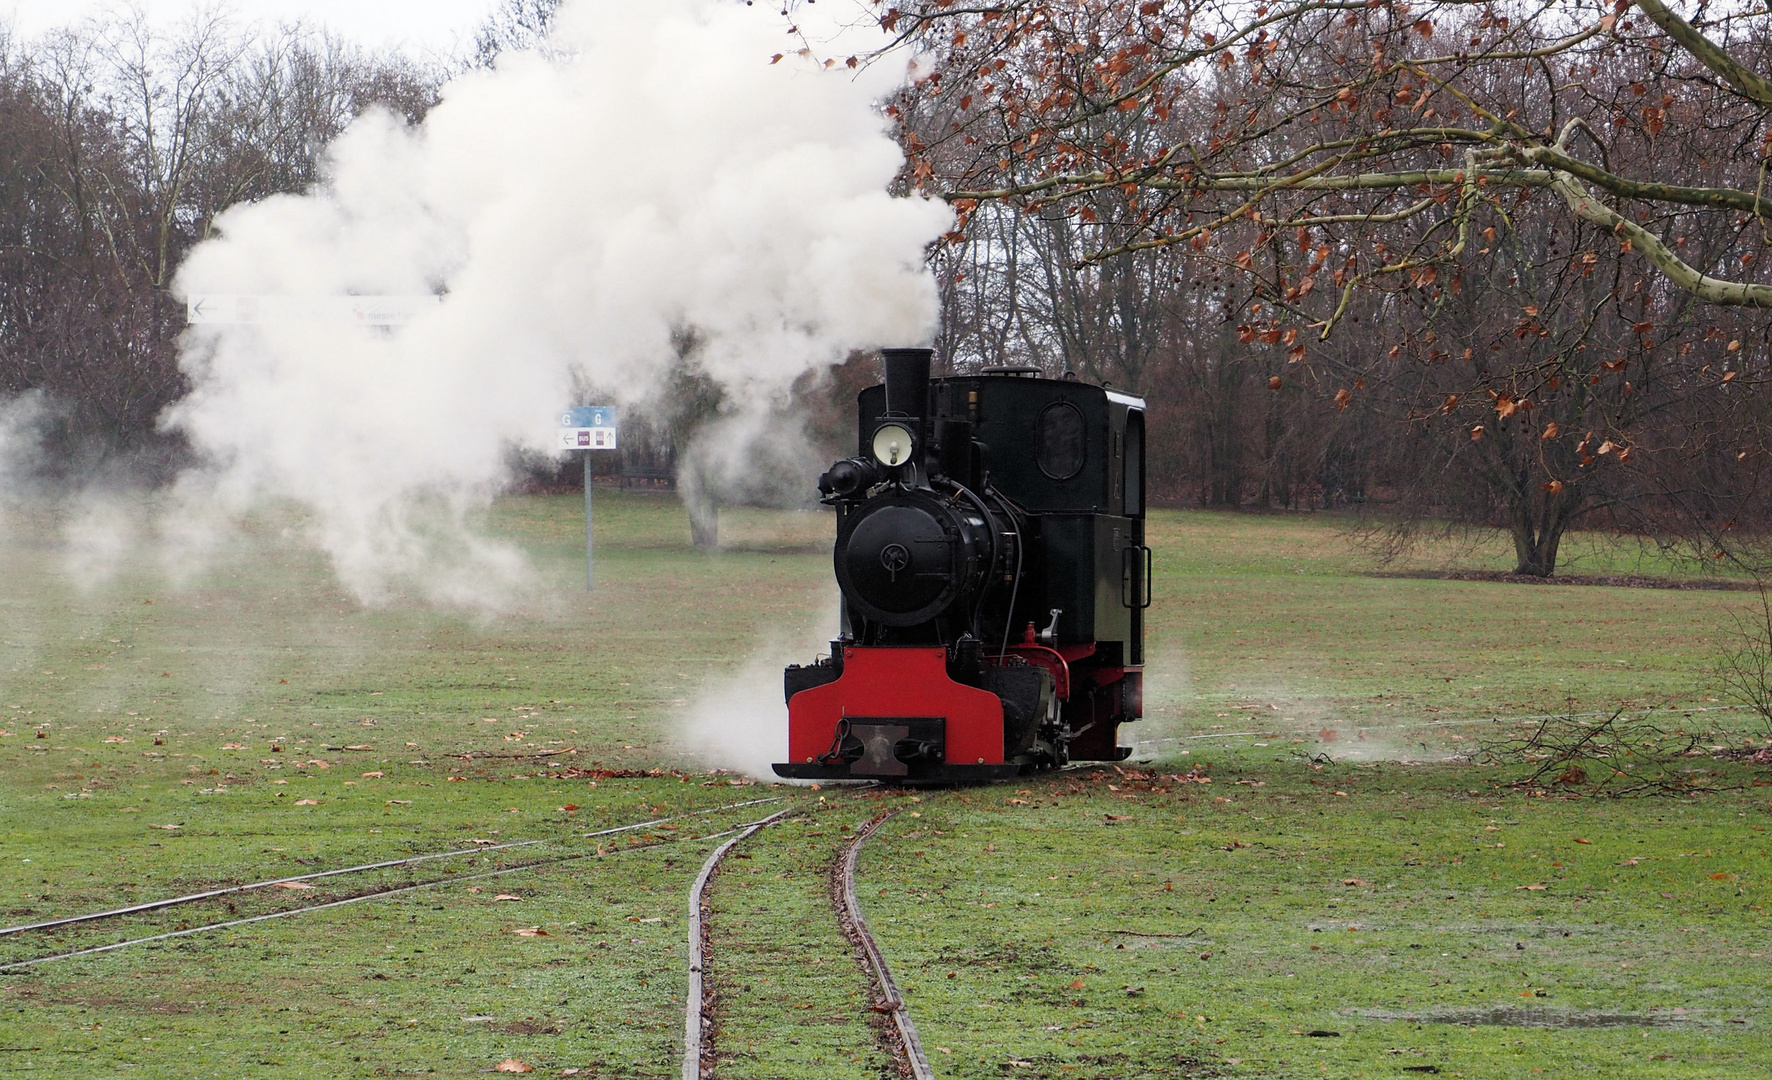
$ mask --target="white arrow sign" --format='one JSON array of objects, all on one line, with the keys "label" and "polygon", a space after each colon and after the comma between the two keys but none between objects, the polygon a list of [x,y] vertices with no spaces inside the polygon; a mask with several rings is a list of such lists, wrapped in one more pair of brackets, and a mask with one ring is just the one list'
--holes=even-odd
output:
[{"label": "white arrow sign", "polygon": [[187,321],[192,324],[249,324],[291,322],[327,323],[369,326],[388,326],[408,323],[425,311],[441,304],[442,297],[432,295],[315,296],[207,294],[189,297],[187,301]]}]

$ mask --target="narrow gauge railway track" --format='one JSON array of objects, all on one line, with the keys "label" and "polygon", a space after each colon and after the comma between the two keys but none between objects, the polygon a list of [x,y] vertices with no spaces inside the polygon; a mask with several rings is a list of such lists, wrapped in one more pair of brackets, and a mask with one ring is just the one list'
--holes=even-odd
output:
[{"label": "narrow gauge railway track", "polygon": [[[526,862],[476,874],[457,874],[428,881],[369,891],[335,900],[109,943],[104,945],[49,954],[0,965],[0,972],[17,970],[49,962],[102,953],[128,947],[278,919],[404,894],[440,885],[495,877],[531,869],[649,849],[688,839],[714,839],[758,824],[750,823],[704,836],[666,839],[608,852],[600,850]],[[557,842],[557,837],[540,839],[418,856],[253,883],[100,912],[5,928],[0,934],[11,935],[136,914],[272,886],[441,859]],[[670,822],[779,801],[781,797],[753,800],[581,834],[583,839],[631,832]]]},{"label": "narrow gauge railway track", "polygon": [[760,830],[794,812],[798,808],[789,808],[747,826],[712,852],[702,867],[692,887],[689,900],[689,985],[686,997],[685,1052],[682,1070],[682,1080],[700,1080],[703,1074],[707,1049],[705,1036],[707,993],[704,978],[706,943],[706,927],[704,919],[705,894],[709,880],[731,849]]},{"label": "narrow gauge railway track", "polygon": [[[830,895],[841,926],[866,965],[874,1011],[890,1017],[886,1035],[893,1058],[903,1063],[913,1080],[938,1080],[924,1053],[906,1003],[867,924],[856,893],[855,879],[860,849],[882,824],[896,814],[896,810],[881,814],[856,830],[832,871]],[[730,850],[761,829],[795,811],[791,808],[755,823],[716,849],[705,863],[691,890],[689,940],[690,950],[689,983],[686,999],[685,1044],[681,1080],[712,1080],[716,1060],[706,1035],[711,1020],[705,969],[707,930],[704,918],[706,884]]]},{"label": "narrow gauge railway track", "polygon": [[922,1048],[918,1032],[882,954],[865,920],[856,894],[855,878],[860,849],[880,826],[898,811],[889,811],[876,817],[860,828],[844,850],[833,883],[833,897],[839,908],[839,916],[845,931],[866,960],[878,1008],[886,1010],[891,1022],[891,1030],[896,1036],[895,1056],[901,1055],[915,1080],[937,1080]]}]

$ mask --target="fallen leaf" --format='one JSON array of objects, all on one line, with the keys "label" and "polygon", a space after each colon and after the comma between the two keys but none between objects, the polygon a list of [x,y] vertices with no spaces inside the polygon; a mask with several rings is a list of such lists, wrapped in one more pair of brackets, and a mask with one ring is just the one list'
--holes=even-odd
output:
[{"label": "fallen leaf", "polygon": [[528,1073],[534,1071],[532,1066],[518,1059],[510,1058],[500,1062],[495,1066],[493,1071],[503,1073]]},{"label": "fallen leaf", "polygon": [[348,745],[342,748],[348,751],[369,751],[374,750],[372,746],[365,744],[359,744],[355,745]]},{"label": "fallen leaf", "polygon": [[1121,815],[1109,813],[1105,814],[1105,816],[1108,821],[1119,821],[1128,820],[1131,815]]},{"label": "fallen leaf", "polygon": [[288,890],[313,890],[315,887],[304,882],[292,881],[276,883],[276,887]]},{"label": "fallen leaf", "polygon": [[548,932],[538,927],[529,927],[515,930],[514,933],[519,936],[532,937],[550,936]]},{"label": "fallen leaf", "polygon": [[573,812],[579,810],[579,805],[568,803],[559,808],[560,811],[565,812]]},{"label": "fallen leaf", "polygon": [[1528,891],[1543,891],[1548,887],[1544,884],[1538,883],[1515,886],[1515,891],[1527,890]]},{"label": "fallen leaf", "polygon": [[1577,837],[1579,838],[1574,838],[1574,842],[1578,844],[1585,844],[1583,845],[1591,844],[1591,841],[1587,839]]},{"label": "fallen leaf", "polygon": [[246,745],[235,742],[230,742],[222,745],[219,749],[228,750],[238,750],[247,749]]},{"label": "fallen leaf", "polygon": [[1368,886],[1370,883],[1362,879],[1354,878],[1342,880],[1343,886],[1354,886],[1361,887]]},{"label": "fallen leaf", "polygon": [[300,806],[311,806],[318,805],[318,800],[312,799],[301,799],[296,802],[295,805]]},{"label": "fallen leaf", "polygon": [[1710,880],[1729,880],[1730,874],[1722,872],[1710,874]]},{"label": "fallen leaf", "polygon": [[636,916],[628,916],[628,921],[639,923],[654,924],[663,922],[663,917],[657,917],[643,918]]},{"label": "fallen leaf", "polygon": [[509,901],[516,902],[521,901],[522,897],[511,894],[498,894],[493,898],[497,901]]},{"label": "fallen leaf", "polygon": [[1084,979],[1078,978],[1068,985],[1069,989],[1077,990],[1085,987]]},{"label": "fallen leaf", "polygon": [[146,827],[153,829],[172,831],[182,828],[181,824],[150,824]]},{"label": "fallen leaf", "polygon": [[370,771],[359,774],[363,778],[382,778],[385,776],[385,772],[381,771]]}]

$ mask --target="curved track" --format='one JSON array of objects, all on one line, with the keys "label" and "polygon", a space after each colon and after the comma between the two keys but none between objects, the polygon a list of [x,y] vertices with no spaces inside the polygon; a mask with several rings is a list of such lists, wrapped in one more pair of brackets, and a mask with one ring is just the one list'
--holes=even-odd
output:
[{"label": "curved track", "polygon": [[[862,914],[854,883],[861,846],[897,811],[889,811],[859,827],[845,847],[831,874],[831,898],[842,928],[867,966],[875,1012],[890,1016],[890,1026],[883,1032],[894,1059],[903,1062],[913,1080],[937,1080],[922,1049],[919,1035],[900,992]],[[743,832],[720,846],[708,858],[696,880],[690,896],[690,961],[685,1023],[685,1049],[680,1080],[702,1080],[713,1076],[714,1058],[706,1037],[711,1012],[704,975],[707,931],[703,912],[707,884],[729,850],[761,829],[800,808],[791,808],[743,828]]]},{"label": "curved track", "polygon": [[688,938],[690,952],[688,990],[686,997],[685,1050],[681,1075],[684,1080],[699,1080],[703,1074],[705,1046],[704,1038],[706,994],[704,981],[705,939],[704,909],[706,887],[714,872],[731,849],[763,828],[794,812],[798,808],[789,808],[742,828],[741,832],[716,848],[702,866],[690,892]]},{"label": "curved track", "polygon": [[876,1008],[883,1009],[890,1017],[898,1045],[894,1051],[901,1054],[915,1080],[936,1080],[935,1074],[923,1052],[917,1030],[881,952],[866,923],[855,890],[855,876],[860,849],[877,829],[898,811],[890,811],[875,818],[860,828],[845,849],[839,864],[833,892],[839,906],[843,928],[867,962],[879,1003]]},{"label": "curved track", "polygon": [[[134,945],[150,943],[314,912],[394,896],[440,885],[500,876],[538,867],[613,855],[678,842],[676,837],[653,843],[607,852],[601,850],[533,861],[476,874],[451,876],[430,881],[371,891],[352,897],[115,942],[100,946],[46,955],[1,965],[0,972],[20,969],[44,963],[112,951]],[[556,842],[554,837],[417,856],[247,884],[122,908],[1,929],[2,936],[140,913],[278,885],[422,862]],[[780,800],[773,798],[747,801],[690,813],[655,819],[582,834],[585,839],[635,831],[675,820],[706,815]],[[731,829],[712,836],[726,835]]]}]

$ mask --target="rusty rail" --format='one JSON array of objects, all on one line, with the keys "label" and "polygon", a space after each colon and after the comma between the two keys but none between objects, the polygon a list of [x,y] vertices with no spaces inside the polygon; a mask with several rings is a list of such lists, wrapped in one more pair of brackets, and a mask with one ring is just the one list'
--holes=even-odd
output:
[{"label": "rusty rail", "polygon": [[855,879],[858,857],[863,845],[883,823],[897,812],[891,811],[873,819],[859,829],[845,850],[839,865],[840,870],[838,896],[841,920],[845,930],[868,964],[882,1008],[889,1014],[901,1048],[914,1080],[936,1080],[936,1076],[921,1046],[917,1030],[881,952],[866,923],[855,890]]},{"label": "rusty rail", "polygon": [[707,1047],[703,1032],[707,1022],[704,971],[706,947],[704,912],[706,887],[714,872],[732,848],[769,825],[799,809],[791,807],[760,820],[741,827],[741,831],[714,850],[701,868],[690,893],[688,942],[690,951],[688,989],[686,996],[685,1047],[681,1076],[683,1080],[701,1080]]}]

